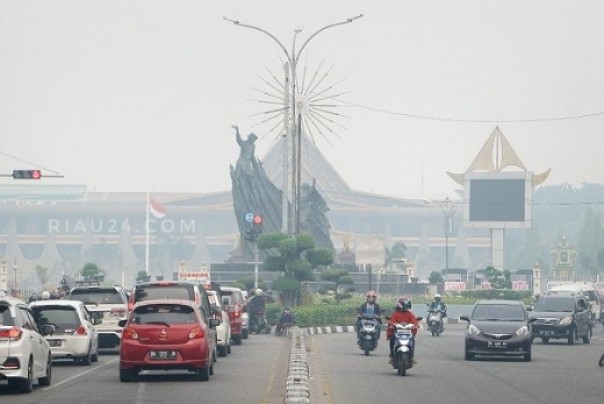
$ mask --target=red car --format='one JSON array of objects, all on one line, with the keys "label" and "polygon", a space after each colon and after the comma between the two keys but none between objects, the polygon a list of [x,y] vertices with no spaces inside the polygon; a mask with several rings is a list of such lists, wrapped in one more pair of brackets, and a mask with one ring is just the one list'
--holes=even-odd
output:
[{"label": "red car", "polygon": [[241,345],[244,331],[244,314],[247,310],[244,297],[240,289],[232,287],[221,287],[221,291],[223,303],[223,306],[227,308],[231,329],[231,339],[235,345]]},{"label": "red car", "polygon": [[206,323],[197,303],[193,301],[165,299],[140,302],[135,305],[127,320],[120,320],[120,326],[124,327],[122,334],[122,342],[120,352],[120,381],[124,382],[133,381],[141,370],[183,370],[194,372],[197,376],[198,380],[207,381],[213,372],[213,357],[215,350],[214,328],[219,324],[218,320],[210,318]]}]

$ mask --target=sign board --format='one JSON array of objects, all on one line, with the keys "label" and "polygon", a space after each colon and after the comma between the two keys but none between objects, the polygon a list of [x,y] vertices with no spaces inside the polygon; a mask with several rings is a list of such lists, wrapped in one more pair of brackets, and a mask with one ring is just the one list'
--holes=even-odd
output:
[{"label": "sign board", "polygon": [[199,283],[203,284],[210,283],[210,272],[178,272],[178,281],[185,281]]},{"label": "sign board", "polygon": [[253,222],[254,214],[255,213],[249,212],[245,214],[245,220],[247,223],[251,223]]}]

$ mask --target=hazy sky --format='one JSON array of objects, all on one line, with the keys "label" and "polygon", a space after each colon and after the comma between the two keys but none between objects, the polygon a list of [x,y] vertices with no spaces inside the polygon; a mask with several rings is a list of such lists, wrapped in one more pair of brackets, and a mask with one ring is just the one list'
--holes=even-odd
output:
[{"label": "hazy sky", "polygon": [[[297,45],[322,26],[363,13],[364,17],[349,24],[324,31],[308,44],[298,70],[333,67],[326,81],[347,93],[340,98],[356,106],[339,110],[351,118],[338,121],[347,129],[334,127],[339,137],[317,138],[318,147],[354,189],[393,195],[451,196],[457,187],[444,171],[464,172],[499,120],[501,128],[529,170],[539,173],[552,167],[548,184],[604,182],[604,1],[583,1],[484,1],[399,1],[314,1],[44,0],[0,0],[0,153],[0,172],[31,166],[5,156],[9,154],[64,174],[64,179],[43,179],[42,184],[87,184],[92,191],[214,192],[230,189],[229,164],[235,164],[239,150],[230,124],[238,123],[244,136],[252,130],[260,135],[270,127],[252,125],[259,120],[250,116],[268,108],[249,99],[258,97],[251,88],[268,88],[258,76],[266,77],[266,69],[282,76],[283,51],[267,36],[222,20],[225,16],[267,29],[291,49],[294,28],[302,26]],[[568,117],[596,113],[602,114],[580,119],[512,123],[505,121]],[[256,144],[260,158],[271,147],[272,137],[264,137]],[[414,119],[403,114],[440,118],[445,120]],[[490,121],[481,123],[454,122],[446,119]],[[16,183],[12,178],[0,178],[0,183]]]}]

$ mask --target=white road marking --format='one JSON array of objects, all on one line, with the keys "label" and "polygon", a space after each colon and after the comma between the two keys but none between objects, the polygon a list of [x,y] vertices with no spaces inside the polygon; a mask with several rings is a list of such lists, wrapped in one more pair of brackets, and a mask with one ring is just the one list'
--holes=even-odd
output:
[{"label": "white road marking", "polygon": [[117,362],[120,358],[115,358],[101,365],[93,367],[83,372],[79,373],[64,380],[55,384],[50,385],[52,386],[42,388],[41,390],[45,391],[54,389],[85,375],[92,372],[97,371]]}]

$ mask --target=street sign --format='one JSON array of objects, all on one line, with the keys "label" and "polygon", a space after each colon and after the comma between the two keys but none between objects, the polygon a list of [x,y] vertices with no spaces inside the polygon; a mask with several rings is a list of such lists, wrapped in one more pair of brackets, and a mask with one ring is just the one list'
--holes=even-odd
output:
[{"label": "street sign", "polygon": [[250,212],[249,212],[245,214],[245,221],[249,223],[252,223],[254,218],[254,213]]}]

